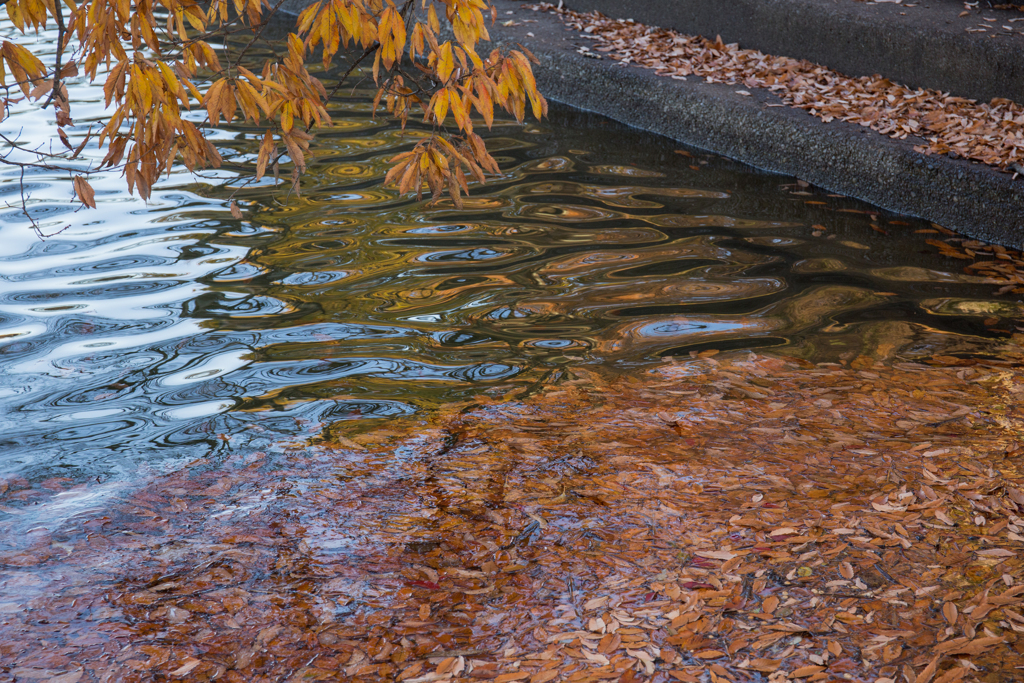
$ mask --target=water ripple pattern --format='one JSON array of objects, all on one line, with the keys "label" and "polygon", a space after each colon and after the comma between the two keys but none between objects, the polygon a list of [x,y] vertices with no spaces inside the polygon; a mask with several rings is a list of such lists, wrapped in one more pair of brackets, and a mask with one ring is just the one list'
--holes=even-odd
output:
[{"label": "water ripple pattern", "polygon": [[[270,179],[244,186],[238,172],[254,158],[256,130],[229,126],[213,133],[225,156],[226,168],[199,178],[176,173],[159,185],[148,204],[128,196],[116,173],[95,178],[99,210],[75,210],[66,177],[36,172],[26,180],[26,207],[49,238],[41,239],[21,211],[18,171],[0,167],[0,172],[0,292],[0,475],[86,479],[133,476],[262,439],[267,447],[339,423],[357,428],[470,398],[558,379],[561,367],[585,363],[642,366],[672,355],[712,349],[780,347],[810,360],[846,362],[860,355],[912,359],[935,353],[986,353],[1021,315],[1021,305],[968,275],[925,244],[932,227],[693,150],[569,109],[555,107],[549,121],[522,127],[499,121],[486,137],[504,175],[472,188],[464,209],[404,197],[381,185],[389,159],[429,133],[412,122],[404,133],[383,117],[371,118],[368,92],[346,90],[334,103],[334,126],[317,137],[300,197]],[[21,104],[3,131],[42,141],[55,133],[47,118]],[[74,84],[79,136],[101,113],[101,90]],[[233,195],[246,214],[235,221],[226,207]],[[44,52],[54,36],[43,33],[37,47]]]}]

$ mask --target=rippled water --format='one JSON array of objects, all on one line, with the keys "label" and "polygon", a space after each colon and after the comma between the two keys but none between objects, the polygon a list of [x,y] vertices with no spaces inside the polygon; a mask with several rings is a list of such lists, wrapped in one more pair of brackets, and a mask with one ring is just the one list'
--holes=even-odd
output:
[{"label": "rippled water", "polygon": [[[776,347],[815,360],[849,360],[862,353],[886,358],[994,352],[1021,314],[1013,295],[1001,297],[926,244],[928,225],[739,165],[590,115],[557,107],[543,124],[498,125],[486,136],[505,175],[472,190],[465,211],[418,201],[381,186],[388,159],[424,134],[413,123],[404,134],[384,118],[371,119],[367,90],[343,90],[334,105],[335,126],[319,135],[300,198],[270,180],[242,188],[235,174],[255,153],[251,129],[227,127],[216,133],[229,164],[201,179],[177,172],[159,186],[148,204],[128,196],[114,173],[95,180],[99,210],[74,211],[67,177],[39,172],[27,177],[29,211],[49,236],[42,240],[21,212],[17,171],[0,167],[0,243],[0,475],[119,481],[243,444],[268,448],[337,423],[356,429],[470,397],[558,379],[560,367],[583,363],[635,367],[691,350]],[[37,143],[55,133],[47,118],[27,108],[0,127]],[[101,89],[79,85],[75,90],[79,136],[100,114]],[[226,205],[233,193],[246,215],[233,220]]]}]

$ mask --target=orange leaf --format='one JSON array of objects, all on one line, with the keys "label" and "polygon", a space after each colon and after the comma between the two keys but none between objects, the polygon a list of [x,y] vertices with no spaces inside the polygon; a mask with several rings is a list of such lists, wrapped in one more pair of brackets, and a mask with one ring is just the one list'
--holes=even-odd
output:
[{"label": "orange leaf", "polygon": [[94,198],[94,190],[83,176],[79,175],[73,179],[73,185],[76,193],[80,201],[87,206],[95,209],[97,205]]}]

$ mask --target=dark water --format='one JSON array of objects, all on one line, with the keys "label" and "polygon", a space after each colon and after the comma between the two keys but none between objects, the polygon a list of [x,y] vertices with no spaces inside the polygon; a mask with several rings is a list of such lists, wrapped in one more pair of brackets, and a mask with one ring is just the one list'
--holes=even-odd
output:
[{"label": "dark water", "polygon": [[[0,475],[118,482],[174,467],[193,458],[244,446],[269,448],[317,433],[333,422],[354,430],[479,394],[557,380],[561,367],[587,363],[639,368],[666,355],[706,349],[769,348],[815,360],[849,360],[863,353],[886,359],[997,353],[1022,312],[1015,295],[995,296],[996,287],[962,274],[962,265],[926,244],[928,223],[896,216],[704,153],[594,117],[558,106],[543,124],[498,124],[486,137],[505,174],[472,191],[462,212],[443,201],[433,207],[381,186],[388,159],[424,134],[412,123],[404,135],[384,118],[371,119],[368,91],[346,89],[333,105],[334,127],[319,134],[300,198],[270,180],[242,188],[236,174],[256,150],[251,131],[237,127],[216,132],[228,165],[202,179],[175,173],[157,189],[148,205],[127,195],[116,173],[95,180],[99,210],[74,212],[66,177],[31,174],[28,208],[46,233],[64,231],[42,240],[20,212],[16,172],[0,168],[0,222]],[[1,125],[37,142],[54,133],[44,117],[27,109]],[[78,135],[100,113],[100,88],[79,86]],[[233,192],[246,216],[234,221],[226,206]]]}]

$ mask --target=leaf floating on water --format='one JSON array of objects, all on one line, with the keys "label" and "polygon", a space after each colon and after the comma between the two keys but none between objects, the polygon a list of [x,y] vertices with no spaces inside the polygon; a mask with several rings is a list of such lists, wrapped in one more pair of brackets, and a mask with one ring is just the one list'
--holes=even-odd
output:
[{"label": "leaf floating on water", "polygon": [[192,658],[187,658],[183,664],[178,668],[170,672],[170,676],[175,677],[183,677],[187,675],[202,663],[200,660]]},{"label": "leaf floating on water", "polygon": [[953,603],[947,602],[943,605],[942,612],[944,617],[949,625],[955,625],[958,618],[958,607]]},{"label": "leaf floating on water", "polygon": [[[852,680],[965,681],[981,670],[1011,681],[1022,665],[1024,565],[1015,549],[1024,533],[1023,508],[1011,493],[1024,487],[1016,462],[1022,413],[1015,398],[1024,362],[912,363],[896,368],[858,357],[845,366],[745,353],[719,353],[665,364],[639,381],[577,369],[566,382],[517,401],[481,399],[480,407],[440,415],[428,423],[396,421],[364,435],[290,447],[280,456],[246,453],[163,476],[78,524],[9,540],[0,571],[24,581],[23,566],[53,577],[48,599],[0,598],[0,642],[23,642],[19,657],[41,662],[55,638],[89,683],[103,670],[119,680],[277,679],[386,681],[489,680],[746,680],[753,675],[824,680],[849,674]],[[10,507],[64,490],[61,484],[6,480],[0,484],[0,504]],[[901,414],[916,425],[911,432],[891,416]],[[231,652],[232,669],[221,672],[224,652]],[[752,387],[762,398],[731,389]]]},{"label": "leaf floating on water", "polygon": [[736,554],[726,551],[695,551],[694,555],[698,557],[721,560],[730,560],[737,556]]},{"label": "leaf floating on water", "polygon": [[784,536],[782,537],[794,535],[798,533],[797,529],[790,527],[784,527],[782,528],[775,529],[770,532],[771,537]]}]

